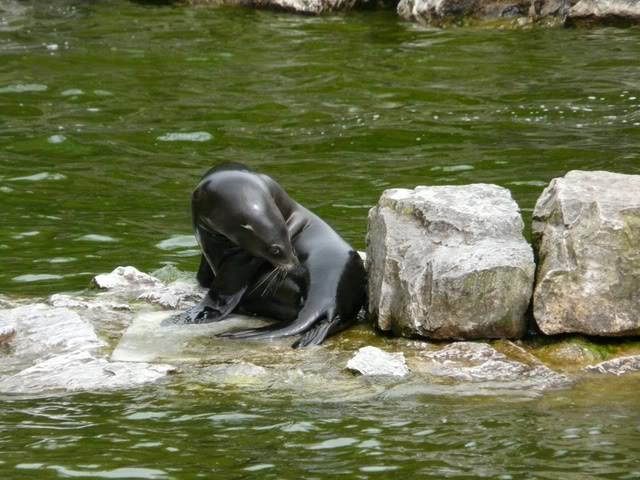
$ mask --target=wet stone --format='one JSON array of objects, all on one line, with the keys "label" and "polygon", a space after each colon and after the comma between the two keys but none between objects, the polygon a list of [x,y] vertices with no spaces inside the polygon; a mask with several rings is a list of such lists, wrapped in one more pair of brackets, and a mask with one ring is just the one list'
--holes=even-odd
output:
[{"label": "wet stone", "polygon": [[527,364],[512,360],[489,345],[484,343],[464,342],[459,342],[448,345],[439,351],[423,353],[423,357],[426,361],[421,363],[416,367],[419,371],[438,377],[444,377],[466,382],[489,382],[510,383],[513,388],[530,388],[539,390],[567,385],[572,381],[566,376],[558,373],[539,363]]},{"label": "wet stone", "polygon": [[101,289],[126,291],[153,288],[158,288],[162,286],[161,281],[151,275],[141,272],[134,267],[130,266],[124,267],[120,266],[108,274],[101,274],[96,276],[92,281],[94,285]]},{"label": "wet stone", "polygon": [[0,314],[15,325],[15,338],[13,342],[16,356],[25,357],[37,357],[43,354],[55,352],[59,353],[99,348],[106,345],[97,335],[91,324],[75,312],[66,308],[58,308],[43,304],[33,304],[2,311]]},{"label": "wet stone", "polygon": [[127,311],[133,310],[131,306],[125,303],[116,302],[109,299],[105,299],[99,296],[89,299],[83,299],[83,298],[67,294],[53,294],[48,299],[48,303],[55,307],[74,309],[85,309],[90,310],[97,309]]},{"label": "wet stone", "polygon": [[110,362],[103,358],[98,358],[87,351],[76,351],[69,353],[55,356],[39,362],[30,367],[0,381],[0,392],[13,393],[38,393],[50,390],[80,391],[91,390],[104,390],[128,388],[157,381],[176,369],[170,365],[138,363]]},{"label": "wet stone", "polygon": [[406,364],[405,358],[403,353],[389,353],[375,347],[369,346],[359,349],[347,363],[346,368],[350,371],[364,375],[381,375],[404,376],[409,375],[409,370]]},{"label": "wet stone", "polygon": [[206,289],[199,287],[196,282],[177,281],[166,286],[160,287],[141,294],[138,298],[161,306],[166,309],[183,309],[191,307],[202,299],[206,293]]},{"label": "wet stone", "polygon": [[589,366],[585,368],[586,371],[594,373],[612,374],[613,375],[619,376],[624,374],[640,372],[640,355],[635,355],[631,356],[626,356],[602,362],[598,364]]}]

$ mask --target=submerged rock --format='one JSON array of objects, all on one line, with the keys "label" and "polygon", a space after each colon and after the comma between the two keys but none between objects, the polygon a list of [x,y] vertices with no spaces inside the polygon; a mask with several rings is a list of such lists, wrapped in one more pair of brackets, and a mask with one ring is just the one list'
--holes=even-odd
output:
[{"label": "submerged rock", "polygon": [[626,26],[640,23],[640,2],[637,0],[579,0],[568,12],[566,23],[571,26],[582,26],[603,25]]},{"label": "submerged rock", "polygon": [[346,368],[351,371],[365,375],[381,375],[404,376],[409,373],[403,353],[388,353],[376,347],[368,346],[359,349],[347,363]]},{"label": "submerged rock", "polygon": [[204,368],[202,374],[208,381],[220,384],[241,386],[252,385],[260,385],[265,383],[265,381],[271,381],[274,379],[269,376],[269,372],[263,367],[250,363],[241,362],[236,364],[226,365],[218,365]]},{"label": "submerged rock", "polygon": [[369,228],[367,238],[367,267],[369,279],[369,314],[380,329],[393,331],[404,336],[419,335],[437,339],[514,338],[522,336],[526,328],[525,314],[530,301],[533,284],[534,264],[532,251],[522,235],[524,225],[517,206],[506,189],[493,185],[478,184],[465,186],[418,187],[414,190],[396,189],[385,191],[376,207],[369,212]]},{"label": "submerged rock", "polygon": [[535,355],[542,359],[547,364],[568,371],[573,371],[581,369],[590,364],[596,363],[604,360],[606,356],[597,345],[583,338],[566,338],[560,340],[547,343],[533,348]]},{"label": "submerged rock", "polygon": [[596,365],[592,365],[585,368],[585,371],[597,373],[612,374],[618,376],[629,373],[640,372],[640,355],[635,355],[633,356],[628,356],[602,362]]},{"label": "submerged rock", "polygon": [[607,336],[640,334],[640,296],[637,291],[640,278],[640,176],[601,172],[572,171],[562,178],[554,179],[538,199],[533,213],[532,238],[539,259],[534,298],[534,316],[541,330],[548,335],[571,332]]},{"label": "submerged rock", "polygon": [[0,380],[0,392],[11,393],[39,393],[50,390],[80,391],[91,390],[102,390],[128,388],[147,383],[156,381],[175,369],[175,367],[161,364],[152,365],[143,363],[110,362],[103,358],[97,358],[88,351],[77,351],[62,355],[58,355],[38,363],[10,377]]},{"label": "submerged rock", "polygon": [[512,382],[514,388],[528,388],[543,389],[553,387],[565,386],[571,381],[564,375],[558,374],[541,363],[534,360],[528,364],[512,360],[487,344],[470,342],[458,342],[449,345],[436,352],[427,352],[422,356],[429,361],[419,364],[419,371],[440,377],[446,377],[460,381],[477,382]]}]

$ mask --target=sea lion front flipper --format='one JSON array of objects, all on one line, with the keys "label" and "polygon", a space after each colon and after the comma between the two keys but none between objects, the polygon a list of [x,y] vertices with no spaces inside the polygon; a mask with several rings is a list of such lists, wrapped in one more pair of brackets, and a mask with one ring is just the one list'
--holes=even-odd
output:
[{"label": "sea lion front flipper", "polygon": [[222,294],[212,289],[208,292],[200,303],[184,312],[167,319],[167,322],[173,324],[194,324],[209,323],[223,320],[236,308],[248,286],[246,286],[231,294]]},{"label": "sea lion front flipper", "polygon": [[237,307],[263,261],[243,253],[237,253],[227,257],[215,277],[208,292],[199,304],[182,313],[170,318],[165,322],[176,324],[188,324],[209,323],[223,320]]}]

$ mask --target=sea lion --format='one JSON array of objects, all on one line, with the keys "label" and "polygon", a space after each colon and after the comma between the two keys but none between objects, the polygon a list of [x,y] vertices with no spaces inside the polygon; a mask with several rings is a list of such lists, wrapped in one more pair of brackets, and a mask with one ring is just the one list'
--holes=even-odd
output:
[{"label": "sea lion", "polygon": [[198,283],[210,289],[202,302],[179,316],[176,320],[187,323],[220,321],[235,311],[270,317],[287,323],[255,329],[221,334],[224,338],[267,339],[303,334],[294,347],[319,344],[329,336],[349,326],[365,303],[366,289],[366,275],[363,263],[357,251],[346,242],[324,221],[289,197],[282,187],[269,176],[255,172],[240,163],[225,163],[208,171],[194,190],[192,197],[192,217],[195,234],[202,251],[200,265],[197,275]]}]

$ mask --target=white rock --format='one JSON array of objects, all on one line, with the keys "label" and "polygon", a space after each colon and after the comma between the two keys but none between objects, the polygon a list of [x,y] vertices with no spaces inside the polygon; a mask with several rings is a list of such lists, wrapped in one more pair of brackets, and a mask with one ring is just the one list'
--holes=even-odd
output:
[{"label": "white rock", "polygon": [[[436,25],[445,24],[461,20],[478,19],[513,18],[519,17],[519,24],[529,15],[535,15],[535,8],[544,9],[546,3],[558,3],[552,0],[537,0],[536,5],[531,6],[534,2],[529,0],[400,0],[397,7],[398,15],[402,18]],[[546,8],[546,15],[555,14],[552,8]]]},{"label": "white rock", "polygon": [[367,267],[369,279],[369,312],[380,329],[407,336],[418,335],[441,339],[454,339],[518,337],[524,334],[526,327],[525,313],[530,302],[534,271],[533,252],[522,235],[524,225],[517,206],[508,190],[494,185],[477,184],[465,186],[418,187],[414,190],[396,189],[385,191],[376,207],[369,212],[369,228],[367,238]]},{"label": "white rock", "polygon": [[116,302],[98,296],[89,299],[85,299],[75,296],[67,294],[53,294],[48,299],[48,303],[56,307],[83,309],[91,310],[96,309],[127,311],[132,310],[132,307],[128,304]]},{"label": "white rock", "polygon": [[582,23],[593,24],[635,24],[640,23],[640,2],[637,0],[580,0],[568,11],[567,24],[578,24]]},{"label": "white rock", "polygon": [[135,267],[129,266],[124,267],[120,266],[108,274],[101,274],[93,278],[93,283],[98,287],[104,289],[126,289],[153,288],[162,286],[162,282],[155,277],[139,271]]},{"label": "white rock", "polygon": [[640,270],[640,176],[602,172],[571,171],[563,178],[554,179],[538,199],[533,215],[532,238],[539,259],[534,299],[534,316],[541,330],[547,334],[574,332],[603,336],[640,334],[640,297],[639,293]]},{"label": "white rock", "polygon": [[194,282],[177,281],[166,286],[145,292],[138,297],[139,299],[151,302],[159,305],[167,309],[183,309],[191,307],[200,301],[204,296],[206,289],[202,289]]},{"label": "white rock", "polygon": [[103,390],[129,388],[143,384],[156,381],[176,368],[169,365],[157,364],[153,365],[141,363],[110,362],[105,359],[98,358],[86,351],[77,351],[55,356],[40,362],[12,376],[0,381],[0,391],[8,393],[40,393],[50,390],[81,391],[92,390]]},{"label": "white rock", "polygon": [[603,362],[596,365],[588,366],[584,369],[587,371],[597,373],[612,374],[618,376],[629,373],[640,372],[640,355],[635,355],[633,356],[626,356]]},{"label": "white rock", "polygon": [[372,346],[368,346],[359,349],[347,363],[346,368],[352,371],[365,375],[381,375],[404,376],[408,374],[409,370],[406,365],[404,353],[388,353],[378,348]]}]

